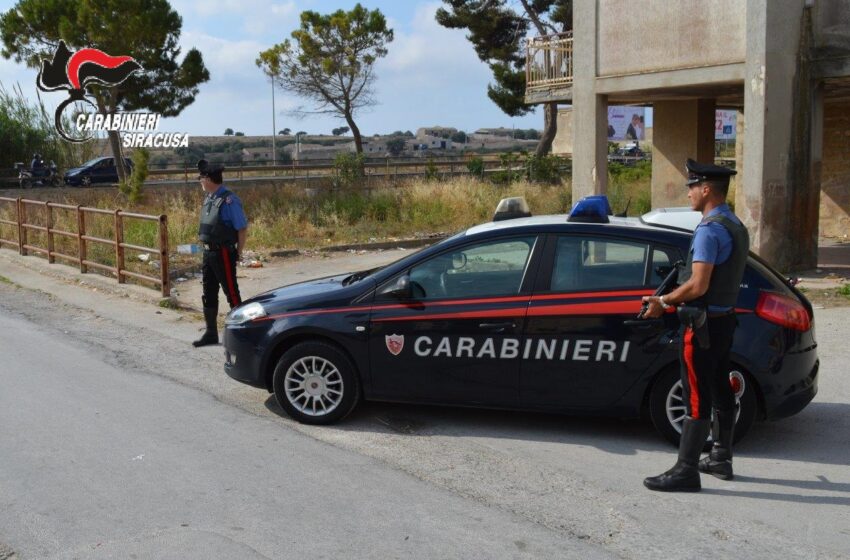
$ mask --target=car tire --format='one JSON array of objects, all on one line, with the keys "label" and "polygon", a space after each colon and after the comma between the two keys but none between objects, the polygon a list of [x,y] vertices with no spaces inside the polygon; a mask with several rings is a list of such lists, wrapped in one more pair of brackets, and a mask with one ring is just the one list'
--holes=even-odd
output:
[{"label": "car tire", "polygon": [[[656,379],[651,390],[649,400],[649,410],[650,418],[657,431],[667,440],[678,446],[681,433],[681,423],[685,413],[684,403],[681,399],[682,387],[678,365],[668,368],[661,372]],[[740,441],[747,433],[754,423],[758,407],[754,384],[749,376],[742,369],[733,364],[731,375],[735,375],[738,379],[743,381],[742,394],[737,398],[738,406],[738,416],[734,436],[734,443]],[[711,446],[711,436],[710,435],[705,447]]]},{"label": "car tire", "polygon": [[79,183],[81,187],[87,187],[91,186],[92,181],[90,176],[84,176],[80,179],[80,183]]},{"label": "car tire", "polygon": [[360,398],[360,383],[355,367],[347,356],[340,348],[322,341],[309,341],[298,343],[283,354],[275,369],[273,377],[273,386],[275,397],[279,405],[294,419],[303,424],[331,424],[344,418],[355,408]]}]

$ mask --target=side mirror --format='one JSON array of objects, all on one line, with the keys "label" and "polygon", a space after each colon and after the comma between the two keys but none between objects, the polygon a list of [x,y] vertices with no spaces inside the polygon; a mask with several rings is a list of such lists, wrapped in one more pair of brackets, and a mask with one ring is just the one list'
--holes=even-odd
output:
[{"label": "side mirror", "polygon": [[412,298],[412,292],[410,278],[408,274],[403,274],[397,278],[395,283],[382,290],[382,294],[392,296],[401,299],[408,299]]}]

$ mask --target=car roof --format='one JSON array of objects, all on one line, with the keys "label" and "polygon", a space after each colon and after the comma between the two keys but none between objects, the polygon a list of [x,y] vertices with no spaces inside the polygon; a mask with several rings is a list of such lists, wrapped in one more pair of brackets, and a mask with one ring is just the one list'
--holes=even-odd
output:
[{"label": "car roof", "polygon": [[[658,220],[652,212],[640,217],[626,217],[608,216],[608,223],[591,223],[569,222],[567,214],[551,215],[545,215],[490,222],[478,225],[466,230],[464,235],[469,236],[486,233],[506,232],[515,229],[524,229],[528,230],[542,227],[546,229],[558,229],[557,226],[562,226],[566,229],[573,227],[591,226],[595,229],[608,227],[633,229],[649,232],[680,231],[684,233],[692,232],[699,222],[698,218],[694,223],[694,217],[701,217],[699,212],[689,212],[675,213],[676,217],[668,220]],[[675,214],[666,214],[665,216],[672,216]]]}]

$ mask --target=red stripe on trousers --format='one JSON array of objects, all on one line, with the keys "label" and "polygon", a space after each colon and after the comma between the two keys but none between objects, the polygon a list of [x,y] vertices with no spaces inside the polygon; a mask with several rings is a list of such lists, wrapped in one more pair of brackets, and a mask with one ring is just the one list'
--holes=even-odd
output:
[{"label": "red stripe on trousers", "polygon": [[685,331],[684,346],[684,356],[690,390],[691,417],[694,419],[699,419],[699,406],[700,402],[698,384],[693,362],[693,353],[694,349],[693,342],[694,331],[690,327]]},{"label": "red stripe on trousers", "polygon": [[229,298],[232,303],[233,308],[241,303],[235,289],[234,281],[232,276],[230,267],[229,254],[226,247],[222,247],[224,269],[229,293],[231,297]]}]

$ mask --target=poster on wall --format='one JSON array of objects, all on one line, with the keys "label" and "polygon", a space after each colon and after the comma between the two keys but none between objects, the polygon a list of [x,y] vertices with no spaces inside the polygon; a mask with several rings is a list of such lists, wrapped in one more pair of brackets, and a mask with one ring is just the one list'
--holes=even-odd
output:
[{"label": "poster on wall", "polygon": [[736,138],[736,132],[737,112],[733,110],[716,110],[715,129],[715,140],[732,140]]},{"label": "poster on wall", "polygon": [[645,140],[645,108],[641,107],[613,106],[608,106],[608,131],[607,136],[609,141],[638,140],[636,141]]}]

